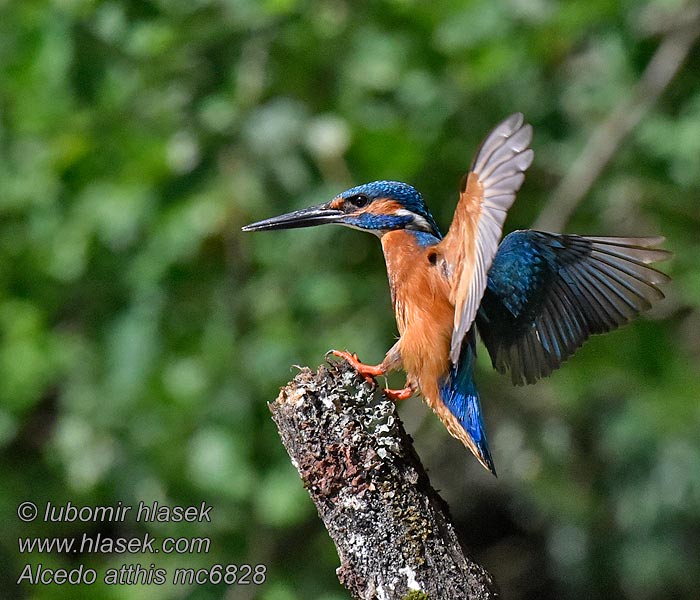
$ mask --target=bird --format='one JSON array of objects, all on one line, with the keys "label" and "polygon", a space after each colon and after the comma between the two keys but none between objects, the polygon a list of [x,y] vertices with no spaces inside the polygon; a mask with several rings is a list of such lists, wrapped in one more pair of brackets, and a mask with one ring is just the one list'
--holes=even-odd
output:
[{"label": "bird", "polygon": [[381,239],[399,337],[379,365],[367,365],[351,352],[334,350],[328,352],[348,362],[369,382],[400,368],[407,374],[405,388],[384,390],[388,397],[398,402],[419,393],[452,435],[463,443],[486,469],[496,476],[475,379],[477,331],[497,371],[510,377],[514,385],[531,384],[557,370],[591,335],[608,332],[626,323],[665,297],[660,287],[671,278],[650,265],[668,258],[671,253],[661,247],[664,237],[603,237],[517,229],[501,239],[506,216],[533,160],[532,126],[526,123],[522,113],[515,113],[498,124],[483,140],[466,175],[462,178],[455,212],[447,234],[442,235],[421,194],[410,184],[396,181],[375,181],[347,189],[328,202],[243,226],[242,231],[264,231],[336,224],[373,233]]}]

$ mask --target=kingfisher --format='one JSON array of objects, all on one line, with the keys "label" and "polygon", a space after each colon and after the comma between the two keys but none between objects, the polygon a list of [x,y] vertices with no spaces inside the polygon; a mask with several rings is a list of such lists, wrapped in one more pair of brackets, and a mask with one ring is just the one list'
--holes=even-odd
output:
[{"label": "kingfisher", "polygon": [[368,382],[399,368],[407,374],[405,388],[384,390],[391,400],[404,400],[419,392],[453,436],[461,441],[487,470],[496,475],[474,376],[477,331],[497,371],[510,376],[514,385],[530,384],[558,369],[591,335],[607,332],[623,325],[664,297],[659,286],[670,279],[649,264],[666,259],[671,253],[658,247],[664,237],[601,237],[528,230],[515,230],[501,240],[504,221],[533,159],[532,128],[519,112],[502,121],[486,136],[461,184],[455,213],[447,234],[443,236],[420,193],[411,185],[395,181],[377,181],[353,187],[325,203],[246,225],[242,231],[262,231],[337,224],[373,233],[381,240],[399,336],[379,365],[363,364],[355,354],[332,349],[329,353],[348,361]]}]

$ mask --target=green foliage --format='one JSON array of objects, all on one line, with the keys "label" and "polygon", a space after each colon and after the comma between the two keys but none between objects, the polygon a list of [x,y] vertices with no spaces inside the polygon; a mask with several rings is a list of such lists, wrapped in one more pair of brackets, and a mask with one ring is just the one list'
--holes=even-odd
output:
[{"label": "green foliage", "polygon": [[[80,535],[84,524],[21,524],[14,513],[22,500],[91,505],[149,502],[214,505],[211,524],[131,524],[117,535],[210,536],[213,548],[207,555],[159,555],[154,562],[165,568],[234,563],[266,563],[268,583],[247,593],[263,599],[345,598],[334,574],[337,558],[278,439],[265,404],[291,376],[290,364],[317,365],[328,348],[350,348],[367,361],[380,360],[395,334],[380,250],[372,236],[333,228],[250,235],[239,231],[248,222],[325,200],[352,184],[383,178],[409,181],[421,190],[445,230],[455,204],[457,184],[483,134],[507,113],[522,110],[535,127],[535,163],[506,228],[530,227],[560,179],[574,166],[594,128],[631,94],[681,3],[662,0],[640,2],[473,0],[468,2],[245,0],[31,0],[0,3],[0,468],[4,522],[2,588],[33,598],[155,598],[140,586],[14,587],[17,575],[27,561],[65,567],[65,556],[16,554],[18,535]],[[492,371],[483,351],[478,374],[500,479],[489,478],[416,400],[401,409],[435,484],[449,501],[468,545],[495,576],[508,598],[693,598],[700,582],[697,530],[700,525],[700,209],[700,97],[697,86],[700,56],[693,52],[662,96],[622,145],[575,213],[566,230],[603,235],[663,234],[675,256],[664,268],[674,277],[663,305],[632,326],[589,343],[550,380],[518,390]],[[157,597],[222,598],[223,586],[163,587]],[[123,564],[129,557],[96,555],[82,561],[101,570]]]}]

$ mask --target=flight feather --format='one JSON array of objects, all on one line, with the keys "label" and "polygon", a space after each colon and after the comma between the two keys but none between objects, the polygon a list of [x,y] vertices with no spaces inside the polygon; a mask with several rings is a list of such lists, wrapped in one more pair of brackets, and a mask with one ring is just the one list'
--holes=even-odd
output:
[{"label": "flight feather", "polygon": [[532,129],[521,113],[515,113],[499,124],[486,138],[479,148],[469,173],[464,178],[456,211],[448,233],[436,248],[450,281],[451,289],[451,300],[455,306],[454,324],[450,348],[450,361],[457,366],[464,339],[474,320],[487,284],[487,274],[497,250],[506,216],[524,179],[524,173],[533,160],[533,152],[529,147],[532,137]]}]

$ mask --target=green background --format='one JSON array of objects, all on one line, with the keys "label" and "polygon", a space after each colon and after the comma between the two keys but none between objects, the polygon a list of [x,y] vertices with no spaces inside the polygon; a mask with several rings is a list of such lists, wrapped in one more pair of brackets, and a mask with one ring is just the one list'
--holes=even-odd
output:
[{"label": "green background", "polygon": [[[591,341],[557,373],[534,386],[516,388],[492,370],[482,349],[477,374],[499,479],[484,471],[417,398],[399,409],[436,487],[440,489],[472,554],[494,574],[506,598],[697,598],[700,581],[700,71],[696,3],[673,0],[480,0],[464,1],[236,0],[0,0],[0,507],[3,522],[0,586],[4,598],[191,598],[332,599],[348,597],[334,575],[339,560],[280,442],[266,406],[299,365],[317,366],[328,348],[350,348],[368,362],[379,361],[396,334],[379,244],[371,235],[335,227],[262,234],[241,234],[243,224],[326,200],[353,184],[385,178],[409,181],[421,190],[444,231],[457,200],[456,188],[482,136],[505,115],[522,110],[534,127],[535,162],[506,224],[507,231],[532,226],[599,235],[665,235],[675,257],[661,267],[673,277],[662,304],[629,327]],[[263,587],[181,586],[14,586],[24,563],[71,567],[83,563],[99,571],[131,562],[166,568],[234,563],[265,563],[268,577]],[[158,501],[173,505],[212,504],[212,524],[138,524],[20,523],[15,512],[23,500],[96,506]],[[18,556],[17,536],[73,536],[85,531],[115,536],[209,536],[213,543],[208,555]],[[594,174],[591,186],[566,179],[579,172]]]}]

